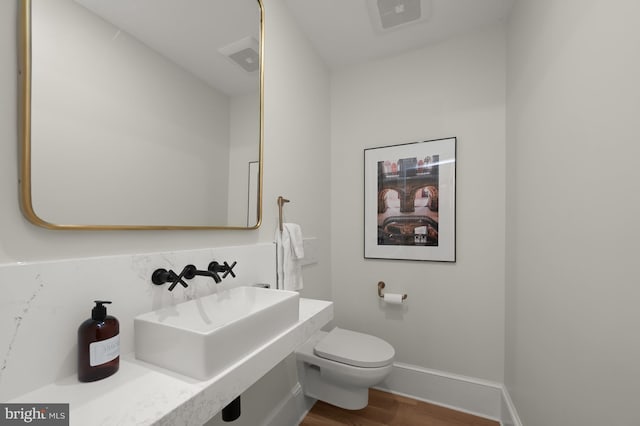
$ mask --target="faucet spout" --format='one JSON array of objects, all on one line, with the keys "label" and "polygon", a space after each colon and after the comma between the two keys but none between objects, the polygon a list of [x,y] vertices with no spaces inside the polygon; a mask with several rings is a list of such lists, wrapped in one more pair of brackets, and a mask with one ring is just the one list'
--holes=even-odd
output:
[{"label": "faucet spout", "polygon": [[186,265],[183,271],[184,273],[184,278],[188,279],[192,279],[196,276],[203,276],[210,277],[214,279],[215,283],[221,283],[222,279],[217,272],[208,270],[198,270],[195,266],[190,264],[191,265]]}]

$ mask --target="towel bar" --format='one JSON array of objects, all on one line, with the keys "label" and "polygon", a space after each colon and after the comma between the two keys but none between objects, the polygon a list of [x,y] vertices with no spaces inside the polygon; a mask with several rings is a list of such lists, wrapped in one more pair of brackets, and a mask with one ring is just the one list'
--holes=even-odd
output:
[{"label": "towel bar", "polygon": [[283,207],[284,203],[287,203],[291,201],[287,199],[286,199],[281,196],[277,197],[277,201],[279,209],[279,228],[282,233],[283,229]]}]

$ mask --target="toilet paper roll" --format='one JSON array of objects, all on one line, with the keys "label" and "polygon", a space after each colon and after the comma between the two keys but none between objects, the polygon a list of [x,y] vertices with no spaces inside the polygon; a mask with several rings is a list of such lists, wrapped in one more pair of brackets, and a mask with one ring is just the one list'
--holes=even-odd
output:
[{"label": "toilet paper roll", "polygon": [[386,303],[393,304],[402,304],[403,300],[403,296],[402,294],[390,293],[385,293],[383,299]]}]

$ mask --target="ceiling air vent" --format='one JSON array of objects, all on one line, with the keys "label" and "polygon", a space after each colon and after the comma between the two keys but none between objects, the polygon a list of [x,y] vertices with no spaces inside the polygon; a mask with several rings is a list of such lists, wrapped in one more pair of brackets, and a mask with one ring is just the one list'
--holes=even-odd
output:
[{"label": "ceiling air vent", "polygon": [[247,37],[227,45],[219,49],[219,52],[225,56],[230,60],[241,67],[248,72],[253,72],[258,70],[260,61],[259,54],[259,43],[252,37]]},{"label": "ceiling air vent", "polygon": [[429,18],[431,14],[431,0],[367,0],[370,17],[374,27],[379,32],[383,32],[425,20]]}]

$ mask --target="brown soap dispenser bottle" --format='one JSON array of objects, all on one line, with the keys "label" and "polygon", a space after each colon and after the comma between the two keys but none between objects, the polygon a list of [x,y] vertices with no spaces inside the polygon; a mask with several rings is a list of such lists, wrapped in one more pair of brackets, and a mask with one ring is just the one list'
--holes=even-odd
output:
[{"label": "brown soap dispenser bottle", "polygon": [[120,349],[119,322],[115,317],[108,315],[105,305],[112,303],[108,301],[95,300],[96,305],[91,312],[91,318],[83,322],[78,329],[78,379],[82,382],[90,382],[105,378],[117,372],[119,367],[119,357]]}]

